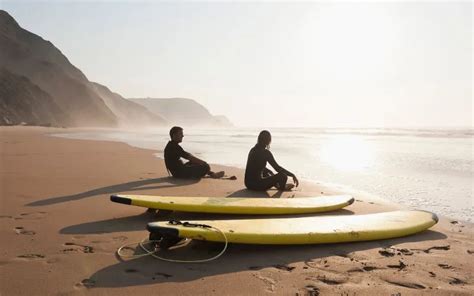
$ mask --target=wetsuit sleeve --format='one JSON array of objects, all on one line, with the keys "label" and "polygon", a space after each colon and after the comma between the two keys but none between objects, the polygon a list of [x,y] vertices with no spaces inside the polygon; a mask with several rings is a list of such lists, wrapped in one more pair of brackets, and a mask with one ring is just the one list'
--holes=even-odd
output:
[{"label": "wetsuit sleeve", "polygon": [[190,154],[188,152],[184,151],[184,149],[180,146],[178,144],[179,149],[178,147],[178,156],[189,160],[190,156]]},{"label": "wetsuit sleeve", "polygon": [[295,175],[282,167],[278,165],[273,156],[271,152],[267,150],[266,153],[266,159],[270,164],[277,172],[286,174],[287,176],[294,177]]}]

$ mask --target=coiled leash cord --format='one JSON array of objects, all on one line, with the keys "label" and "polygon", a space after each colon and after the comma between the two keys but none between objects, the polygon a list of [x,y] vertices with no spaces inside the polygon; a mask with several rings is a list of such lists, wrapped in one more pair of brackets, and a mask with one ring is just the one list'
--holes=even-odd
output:
[{"label": "coiled leash cord", "polygon": [[[181,263],[202,263],[211,261],[215,260],[224,254],[228,246],[228,241],[227,237],[223,231],[215,227],[208,225],[177,221],[178,220],[172,220],[167,223],[174,225],[181,225],[185,227],[200,227],[211,230],[214,230],[220,233],[224,239],[225,243],[223,249],[216,255],[210,258],[194,260],[187,260],[171,259],[162,257],[157,255],[158,250],[150,250],[144,246],[151,243],[159,243],[161,240],[153,240],[143,239],[142,241],[129,243],[124,245],[117,249],[117,255],[121,258],[138,258],[147,256],[151,256],[157,259],[168,262]],[[138,244],[145,253],[146,254],[130,255],[126,255],[122,254],[122,250],[136,244]],[[186,239],[171,247],[170,249],[175,249],[182,246],[187,245],[191,240],[187,238]]]}]

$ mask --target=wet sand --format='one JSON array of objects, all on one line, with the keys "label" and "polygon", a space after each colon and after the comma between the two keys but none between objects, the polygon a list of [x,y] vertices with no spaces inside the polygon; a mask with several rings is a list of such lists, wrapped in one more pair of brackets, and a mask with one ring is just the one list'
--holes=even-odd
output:
[{"label": "wet sand", "polygon": [[[302,246],[273,246],[231,245],[223,256],[212,262],[200,264],[183,264],[164,262],[150,257],[122,260],[114,253],[122,245],[147,238],[146,223],[169,218],[157,216],[141,208],[111,203],[108,196],[117,193],[129,193],[163,195],[228,197],[233,196],[303,197],[345,193],[340,189],[303,181],[297,191],[281,193],[274,190],[259,194],[243,189],[243,171],[235,168],[212,166],[238,177],[236,181],[207,179],[186,181],[169,178],[162,160],[153,156],[154,151],[134,148],[122,143],[63,139],[47,135],[65,131],[61,129],[30,127],[0,127],[0,228],[1,236],[0,269],[0,295],[141,295],[148,294],[171,295],[378,295],[471,295],[474,291],[474,244],[474,225],[441,217],[440,222],[428,231],[404,238],[368,242]],[[354,193],[356,202],[345,209],[329,214],[346,215],[388,211],[401,207],[364,194]],[[174,258],[193,259],[211,257],[219,252],[223,244],[199,242],[192,242],[167,255]],[[174,213],[172,217],[179,219],[208,219],[209,215]]]}]

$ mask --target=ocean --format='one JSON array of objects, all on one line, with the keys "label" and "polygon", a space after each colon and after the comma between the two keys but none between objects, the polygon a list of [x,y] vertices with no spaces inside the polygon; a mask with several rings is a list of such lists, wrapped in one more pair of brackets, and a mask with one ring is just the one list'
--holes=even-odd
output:
[{"label": "ocean", "polygon": [[[279,164],[295,174],[300,178],[328,184],[336,184],[353,190],[366,192],[413,209],[428,210],[455,219],[473,222],[473,212],[474,206],[473,159],[474,129],[338,129],[316,128],[271,128],[272,137],[271,150]],[[259,129],[249,128],[211,129],[195,128],[185,128],[182,147],[186,150],[210,163],[245,168],[248,151],[255,145]],[[68,134],[57,134],[61,137],[125,142],[136,147],[155,149],[157,157],[163,158],[163,150],[169,139],[168,129],[148,129],[139,131],[105,130],[90,132],[76,132]]]}]

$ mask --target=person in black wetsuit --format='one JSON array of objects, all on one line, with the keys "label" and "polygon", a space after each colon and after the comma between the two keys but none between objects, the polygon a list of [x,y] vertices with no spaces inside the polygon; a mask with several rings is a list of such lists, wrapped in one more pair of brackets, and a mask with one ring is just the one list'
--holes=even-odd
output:
[{"label": "person in black wetsuit", "polygon": [[[216,172],[211,171],[209,164],[187,152],[178,144],[181,143],[184,136],[183,132],[183,128],[175,126],[171,128],[170,132],[169,132],[171,140],[166,145],[164,152],[165,163],[166,167],[173,177],[180,178],[201,178],[207,175],[213,178],[220,178],[224,176],[224,171]],[[187,163],[182,163],[181,158],[188,159]]]},{"label": "person in black wetsuit", "polygon": [[[265,130],[260,132],[257,144],[249,151],[245,174],[245,186],[249,189],[263,191],[267,190],[274,186],[280,190],[291,190],[294,186],[298,186],[299,182],[295,175],[278,165],[269,149],[268,149],[271,142],[271,133]],[[275,174],[266,167],[267,162],[279,173]],[[292,177],[294,184],[287,184],[288,176]]]}]

